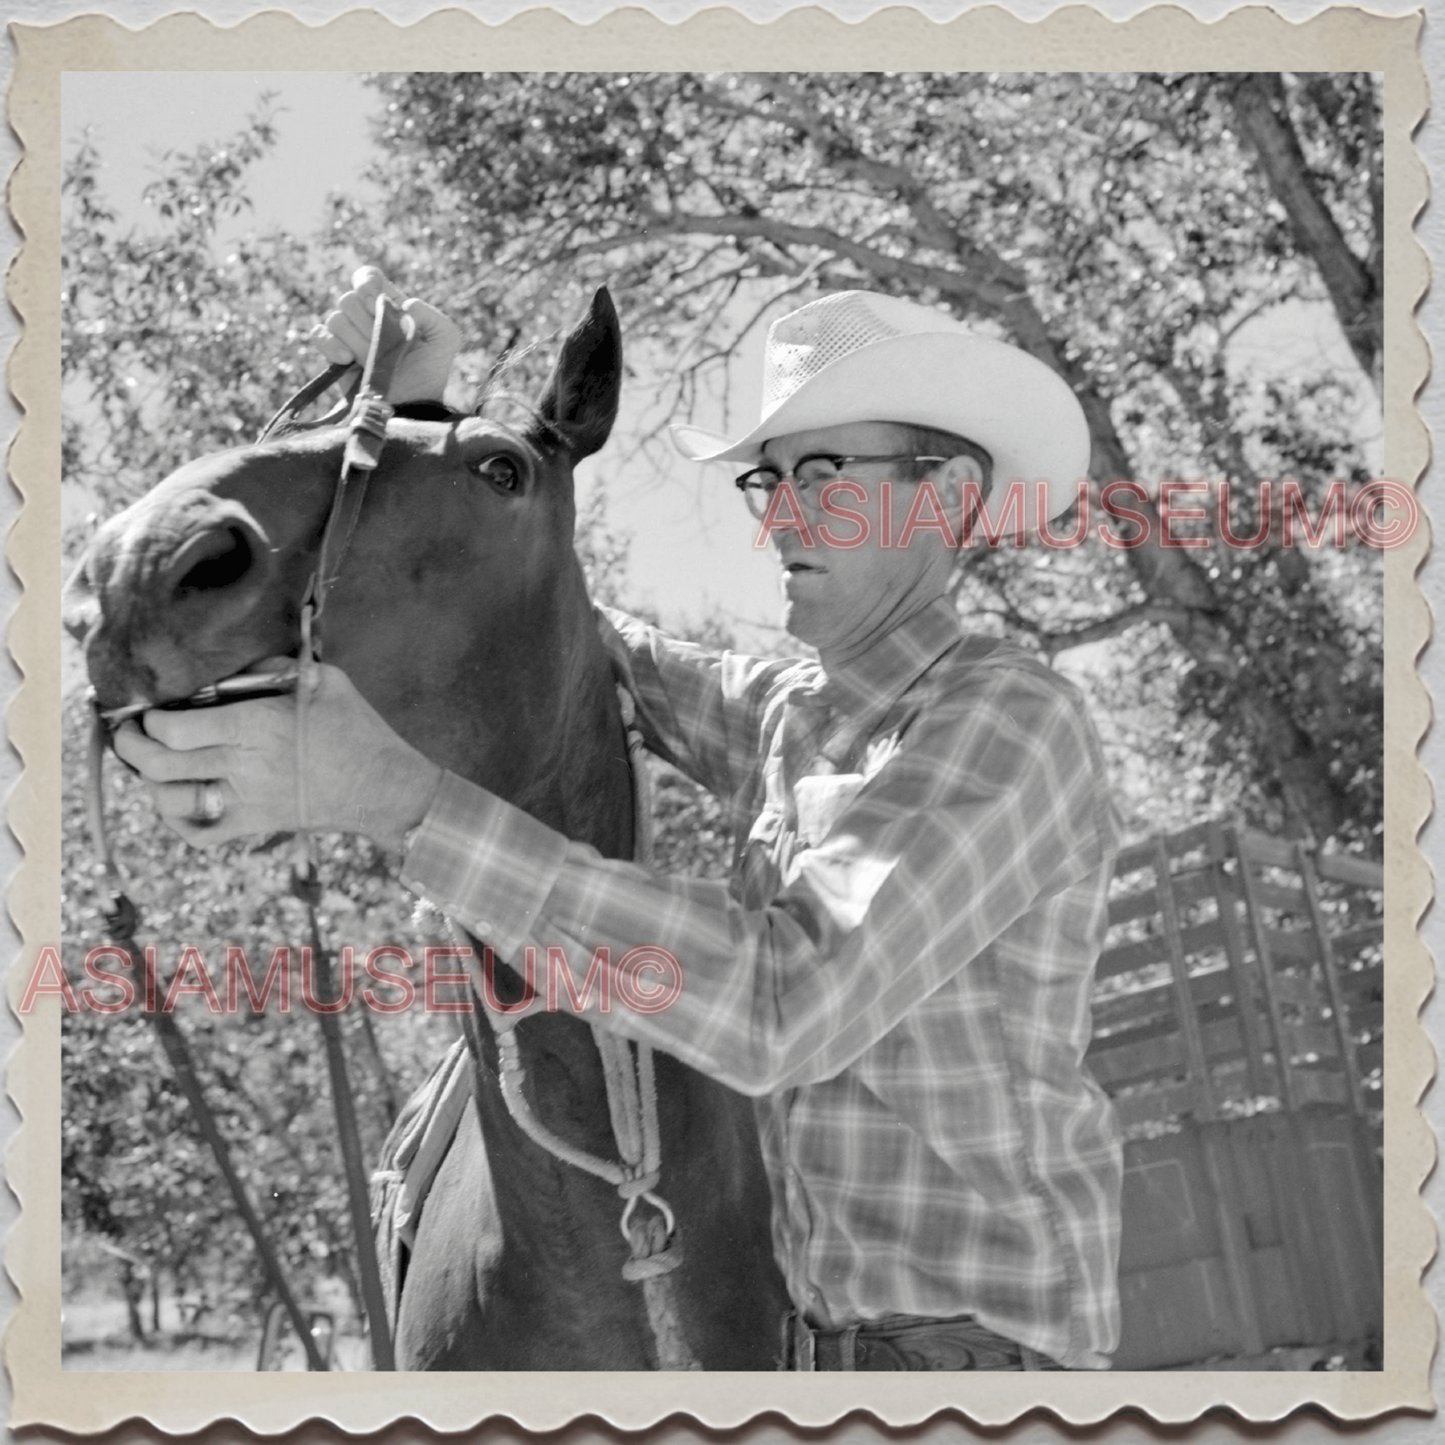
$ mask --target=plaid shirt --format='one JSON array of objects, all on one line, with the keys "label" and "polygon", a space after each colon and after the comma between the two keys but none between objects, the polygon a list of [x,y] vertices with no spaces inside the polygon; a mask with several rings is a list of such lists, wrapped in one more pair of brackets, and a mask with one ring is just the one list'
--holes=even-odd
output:
[{"label": "plaid shirt", "polygon": [[615,964],[639,943],[667,948],[682,964],[685,986],[664,1013],[614,1012],[587,1016],[645,1040],[753,1097],[773,1196],[774,1246],[795,1304],[819,1325],[831,1328],[886,1315],[965,1315],[1070,1367],[1105,1367],[1118,1338],[1117,1268],[1121,1155],[1111,1105],[1080,1064],[1090,1036],[1092,971],[1102,942],[1115,831],[1098,743],[1075,688],[1014,645],[964,635],[954,608],[942,598],[833,675],[811,662],[761,660],[684,645],[618,613],[604,632],[633,692],[651,747],[726,801],[738,841],[732,884],[657,876],[632,863],[606,860],[460,779],[449,779],[413,840],[402,870],[406,883],[515,961],[527,944],[564,946],[576,980],[604,944]]}]

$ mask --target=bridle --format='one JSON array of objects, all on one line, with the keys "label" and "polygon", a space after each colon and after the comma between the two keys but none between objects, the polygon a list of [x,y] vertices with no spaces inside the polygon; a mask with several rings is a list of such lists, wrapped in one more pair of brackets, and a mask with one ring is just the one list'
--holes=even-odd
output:
[{"label": "bridle", "polygon": [[[297,422],[301,413],[355,367],[335,364],[306,383],[270,418],[257,440],[262,444],[283,428],[333,426],[345,415],[347,432],[342,464],[316,563],[302,598],[297,666],[283,671],[239,674],[200,689],[180,702],[162,705],[179,710],[294,692],[296,699],[298,830],[292,842],[289,888],[306,907],[318,997],[334,997],[330,955],[323,945],[318,914],[321,890],[312,836],[306,831],[306,713],[319,681],[322,620],[330,587],[338,577],[361,511],[371,473],[379,463],[394,409],[385,398],[392,378],[414,335],[414,324],[386,296],[377,300],[368,357],[349,401],[312,424]],[[526,1099],[514,1017],[504,1018],[483,1007],[496,1031],[501,1092],[513,1120],[530,1139],[552,1155],[613,1184],[624,1202],[621,1229],[631,1251],[622,1276],[641,1285],[661,1369],[699,1369],[686,1344],[669,1278],[683,1258],[672,1209],[656,1190],[661,1164],[652,1050],[593,1027],[606,1081],[609,1110],[621,1160],[618,1164],[569,1146],[537,1119]],[[372,1227],[369,1193],[338,1016],[319,1011],[347,1184],[348,1202],[374,1365],[379,1371],[397,1368]],[[177,1077],[314,1371],[326,1369],[204,1096],[185,1037],[169,1012],[148,1012]],[[106,830],[103,802],[103,756],[114,728],[156,705],[141,703],[101,710],[92,695],[86,805],[89,832],[106,883],[103,916],[112,941],[136,963],[140,912],[127,893]],[[646,775],[631,697],[619,686],[635,790],[644,788]],[[635,791],[637,854],[645,859],[650,811],[644,793]],[[639,1199],[650,1203],[656,1214],[645,1221],[634,1216]],[[473,980],[479,999],[487,996],[479,977]]]}]

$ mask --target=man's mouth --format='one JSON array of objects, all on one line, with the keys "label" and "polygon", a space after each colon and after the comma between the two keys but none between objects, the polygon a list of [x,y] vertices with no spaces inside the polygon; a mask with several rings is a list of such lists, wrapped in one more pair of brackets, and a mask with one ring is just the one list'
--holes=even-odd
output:
[{"label": "man's mouth", "polygon": [[783,569],[786,574],[795,575],[806,573],[820,573],[827,570],[816,564],[798,559],[794,559],[783,562]]}]

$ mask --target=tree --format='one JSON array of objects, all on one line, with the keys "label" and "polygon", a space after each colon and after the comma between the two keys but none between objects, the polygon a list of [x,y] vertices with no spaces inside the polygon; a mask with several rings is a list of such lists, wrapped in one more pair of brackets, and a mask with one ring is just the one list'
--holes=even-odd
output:
[{"label": "tree", "polygon": [[343,254],[281,232],[241,238],[226,255],[216,256],[216,227],[250,208],[245,189],[247,170],[273,146],[276,132],[265,107],[236,136],[185,155],[162,157],[163,170],[144,195],[160,225],[146,230],[123,226],[99,187],[100,151],[88,138],[69,159],[64,169],[62,378],[65,407],[62,440],[63,479],[86,492],[102,516],[130,502],[187,459],[252,440],[284,396],[298,388],[317,364],[300,343],[344,266]]},{"label": "tree", "polygon": [[[378,215],[350,209],[337,223],[430,294],[446,298],[474,334],[493,337],[551,326],[580,290],[606,277],[621,301],[633,354],[667,374],[659,412],[687,411],[706,388],[725,388],[728,358],[751,325],[821,291],[857,286],[909,294],[1009,338],[1059,371],[1080,397],[1094,437],[1093,480],[1221,477],[1236,482],[1236,532],[1246,525],[1253,480],[1298,478],[1317,505],[1329,481],[1361,486],[1369,471],[1344,418],[1358,407],[1362,380],[1332,368],[1265,384],[1232,365],[1231,344],[1241,329],[1286,301],[1324,301],[1316,245],[1274,195],[1275,176],[1239,138],[1238,96],[1204,75],[380,75],[387,161],[376,170],[389,202]],[[1216,725],[1215,762],[1243,772],[1243,803],[1258,821],[1370,846],[1380,823],[1379,557],[1356,549],[1324,557],[1281,548],[1277,532],[1249,553],[1220,547],[1197,553],[1159,545],[1158,512],[1146,501],[1152,543],[1118,554],[1096,545],[1045,566],[1000,552],[964,574],[967,605],[1049,655],[1107,640],[1169,670],[1180,657],[1178,709]],[[1327,195],[1340,240],[1376,247],[1369,175],[1379,152],[1369,77],[1342,77],[1300,99],[1298,84],[1278,88],[1318,119],[1336,104],[1353,122],[1310,129],[1312,191]],[[1368,330],[1349,322],[1358,353]],[[1280,174],[1301,157],[1279,151]]]}]

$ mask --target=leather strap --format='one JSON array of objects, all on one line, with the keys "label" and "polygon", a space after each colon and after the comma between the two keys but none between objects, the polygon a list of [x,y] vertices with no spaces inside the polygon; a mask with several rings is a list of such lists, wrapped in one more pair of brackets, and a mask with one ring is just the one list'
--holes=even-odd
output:
[{"label": "leather strap", "polygon": [[325,529],[311,592],[313,646],[320,657],[320,623],[328,590],[338,575],[362,508],[370,474],[379,462],[392,409],[385,398],[396,368],[414,336],[415,323],[385,296],[378,298],[369,354],[351,413],[341,475]]}]

